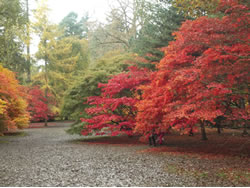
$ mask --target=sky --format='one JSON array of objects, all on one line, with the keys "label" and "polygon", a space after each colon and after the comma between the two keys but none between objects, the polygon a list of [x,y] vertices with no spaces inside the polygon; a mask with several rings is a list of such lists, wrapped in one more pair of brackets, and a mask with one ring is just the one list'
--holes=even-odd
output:
[{"label": "sky", "polygon": [[[101,21],[99,22],[104,22],[105,20],[105,13],[107,13],[109,9],[109,6],[112,2],[112,0],[48,0],[48,5],[51,10],[49,16],[50,20],[54,23],[58,23],[66,16],[72,11],[76,12],[77,13],[79,17],[81,17],[87,12],[88,12],[91,19]],[[34,8],[35,6],[35,2],[33,6]]]},{"label": "sky", "polygon": [[90,16],[92,17],[92,16],[97,18],[101,21],[104,17],[105,10],[108,8],[106,0],[49,0],[48,2],[51,9],[52,17],[51,17],[53,22],[59,23],[63,17],[64,18],[69,12],[73,11],[76,12],[79,16],[80,17],[84,15],[84,13],[89,12]]}]

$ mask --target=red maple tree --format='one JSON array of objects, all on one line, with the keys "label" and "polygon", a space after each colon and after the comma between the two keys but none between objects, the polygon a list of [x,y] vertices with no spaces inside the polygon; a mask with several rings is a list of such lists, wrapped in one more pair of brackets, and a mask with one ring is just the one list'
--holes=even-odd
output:
[{"label": "red maple tree", "polygon": [[86,111],[91,118],[83,118],[80,120],[87,123],[82,132],[83,135],[87,135],[91,133],[95,133],[97,135],[101,135],[109,133],[110,135],[115,136],[119,134],[123,134],[132,135],[135,124],[135,118],[137,111],[135,105],[138,100],[140,100],[141,95],[139,90],[136,88],[140,85],[148,82],[150,72],[146,69],[140,69],[133,66],[129,67],[129,72],[125,72],[114,76],[105,84],[99,84],[99,87],[102,88],[102,92],[101,96],[95,96],[89,97],[87,103],[94,106],[89,108]]},{"label": "red maple tree", "polygon": [[[220,9],[225,8],[225,15],[221,18],[214,18],[202,17],[197,20],[184,22],[178,32],[174,33],[176,41],[171,42],[169,46],[165,48],[165,56],[161,61],[157,67],[159,70],[152,75],[150,84],[142,86],[143,94],[143,99],[137,103],[138,113],[136,119],[136,131],[145,135],[149,135],[153,132],[166,132],[170,127],[178,129],[184,129],[188,132],[193,129],[193,126],[199,123],[204,133],[204,123],[207,121],[213,122],[216,117],[220,116],[224,116],[231,119],[242,119],[245,121],[249,119],[249,106],[247,103],[249,92],[249,53],[250,49],[249,45],[249,11],[248,6],[237,4],[237,1],[221,1]],[[206,139],[205,134],[203,138]]]},{"label": "red maple tree", "polygon": [[[28,110],[30,112],[31,116],[31,121],[36,121],[34,122],[47,120],[51,117],[55,116],[55,114],[53,114],[49,108],[48,103],[52,101],[46,99],[45,97],[44,90],[43,92],[39,86],[34,86],[29,89],[28,93],[30,96],[28,102],[29,103]],[[51,99],[51,95],[49,94],[48,95]]]}]

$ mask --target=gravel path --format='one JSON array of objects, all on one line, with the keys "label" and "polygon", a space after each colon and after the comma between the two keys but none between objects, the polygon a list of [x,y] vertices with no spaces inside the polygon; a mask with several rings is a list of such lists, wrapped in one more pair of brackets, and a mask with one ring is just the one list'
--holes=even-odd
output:
[{"label": "gravel path", "polygon": [[[145,145],[128,146],[102,145],[89,144],[82,142],[77,142],[78,136],[67,135],[64,130],[67,129],[66,125],[58,127],[25,129],[26,136],[9,137],[0,139],[0,186],[55,186],[148,186],[204,186],[204,182],[192,176],[178,175],[167,171],[168,164],[172,164],[176,162],[180,164],[184,162],[183,158],[173,157],[169,156],[137,152],[150,147]],[[207,182],[206,186],[219,186],[214,182]],[[185,159],[185,163],[192,163],[192,162]],[[231,183],[225,186],[233,186]]]}]

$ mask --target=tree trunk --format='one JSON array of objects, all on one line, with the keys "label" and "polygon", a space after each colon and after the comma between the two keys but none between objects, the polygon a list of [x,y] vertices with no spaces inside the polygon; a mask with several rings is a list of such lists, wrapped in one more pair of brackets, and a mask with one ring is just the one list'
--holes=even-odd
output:
[{"label": "tree trunk", "polygon": [[[48,64],[48,57],[46,51],[47,41],[45,40],[44,39],[45,53],[44,59],[45,63],[45,86],[46,84],[45,92],[45,96],[47,107],[48,105],[48,66],[47,68]],[[47,117],[46,119],[45,117],[45,125],[43,126],[47,127],[48,126],[47,122],[48,114],[48,109],[46,113]]]},{"label": "tree trunk", "polygon": [[189,136],[194,136],[193,129],[191,126],[189,133]]},{"label": "tree trunk", "polygon": [[221,134],[221,127],[219,122],[217,125],[217,130],[218,134]]},{"label": "tree trunk", "polygon": [[27,41],[28,39],[27,44],[27,81],[30,82],[31,82],[31,72],[30,68],[31,70],[30,55],[30,28],[29,23],[30,25],[29,16],[29,2],[30,1],[26,0],[26,7],[27,23],[26,27],[27,31],[26,35],[27,33]]},{"label": "tree trunk", "polygon": [[[246,120],[242,120],[244,121],[244,127],[243,131],[242,136],[247,136],[248,135],[247,128],[247,121]],[[245,100],[243,97],[240,101],[240,108],[245,110]]]},{"label": "tree trunk", "polygon": [[217,127],[217,133],[220,134],[221,134],[222,130],[223,130],[222,121],[224,121],[226,118],[223,116],[219,116],[217,117],[216,117],[214,121],[216,122],[215,126]]},{"label": "tree trunk", "polygon": [[242,136],[247,136],[248,135],[247,128],[247,123],[245,121],[244,126],[244,127],[243,131]]},{"label": "tree trunk", "polygon": [[48,122],[46,117],[45,120],[44,126],[47,127],[48,125],[48,123],[46,122]]},{"label": "tree trunk", "polygon": [[206,134],[205,128],[204,121],[201,121],[200,125],[201,129],[201,132],[202,138],[200,139],[204,140],[208,140]]},{"label": "tree trunk", "polygon": [[[45,96],[46,102],[45,103],[48,107],[48,89],[46,86],[45,91]],[[47,117],[45,118],[45,122],[44,126],[47,127],[48,125],[47,121],[48,122],[48,110],[46,111],[46,115]],[[44,64],[46,65],[46,63]],[[45,66],[45,67],[46,67],[47,66]]]}]

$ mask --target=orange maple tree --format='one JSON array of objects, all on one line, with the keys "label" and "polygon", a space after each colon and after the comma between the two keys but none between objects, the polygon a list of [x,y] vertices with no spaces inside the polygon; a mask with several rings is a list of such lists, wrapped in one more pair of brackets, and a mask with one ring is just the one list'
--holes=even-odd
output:
[{"label": "orange maple tree", "polygon": [[204,131],[204,124],[207,120],[213,123],[215,118],[219,116],[224,116],[230,119],[241,119],[245,124],[249,117],[249,81],[249,53],[250,49],[249,44],[249,8],[244,5],[238,4],[238,1],[232,0],[228,1],[222,0],[219,8],[225,10],[223,18],[215,18],[201,17],[193,21],[189,20],[183,23],[179,31],[174,33],[176,40],[171,42],[169,46],[165,48],[165,56],[157,66],[158,70],[152,75],[150,84],[141,86],[143,93],[143,100],[137,102],[138,113],[136,119],[136,127],[135,131],[148,136],[154,132],[167,132],[169,128],[184,129],[188,132],[194,129],[194,126],[199,123]]},{"label": "orange maple tree", "polygon": [[27,104],[26,100],[28,96],[26,94],[26,88],[20,85],[19,84],[16,78],[14,73],[0,65],[0,133],[2,133],[11,129],[22,128],[27,127],[29,123],[29,114],[27,111]]}]

